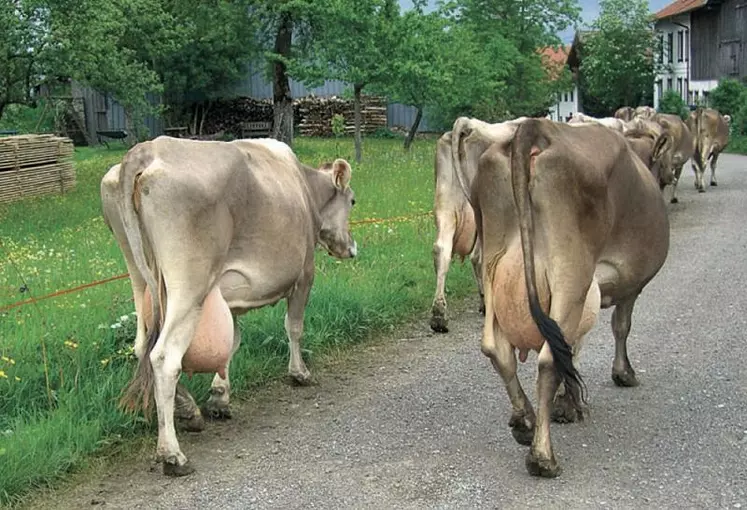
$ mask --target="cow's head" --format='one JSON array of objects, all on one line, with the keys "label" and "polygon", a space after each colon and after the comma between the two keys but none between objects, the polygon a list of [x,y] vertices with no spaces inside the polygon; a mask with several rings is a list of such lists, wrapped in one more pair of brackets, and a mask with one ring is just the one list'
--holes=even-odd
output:
[{"label": "cow's head", "polygon": [[323,204],[320,211],[322,225],[320,233],[319,242],[327,251],[331,255],[342,259],[357,256],[357,244],[350,233],[349,226],[349,218],[350,212],[355,202],[354,192],[349,185],[351,179],[352,169],[348,162],[343,159],[337,159],[332,163],[327,163],[321,166],[319,170],[330,175],[333,187],[333,193],[330,199]]},{"label": "cow's head", "polygon": [[674,146],[674,140],[671,134],[665,131],[656,137],[652,151],[650,172],[658,179],[661,190],[668,184],[672,184],[675,178],[673,166]]}]

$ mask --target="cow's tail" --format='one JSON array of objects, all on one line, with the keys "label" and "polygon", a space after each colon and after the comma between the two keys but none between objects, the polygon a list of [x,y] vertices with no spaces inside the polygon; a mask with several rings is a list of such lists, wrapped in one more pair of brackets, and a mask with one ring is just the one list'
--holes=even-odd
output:
[{"label": "cow's tail", "polygon": [[531,159],[537,152],[535,148],[542,150],[549,143],[540,131],[541,125],[537,119],[529,119],[518,127],[513,140],[511,152],[511,176],[514,199],[517,208],[523,255],[525,278],[531,315],[541,334],[548,343],[553,357],[555,369],[571,398],[575,401],[578,394],[585,401],[585,390],[583,380],[574,365],[571,347],[566,341],[563,333],[556,321],[543,311],[539,300],[536,281],[534,259],[534,236],[533,213],[529,188]]},{"label": "cow's tail", "polygon": [[122,195],[118,201],[123,225],[135,264],[150,291],[152,310],[152,323],[150,328],[146,330],[147,338],[145,349],[138,361],[136,372],[123,392],[119,405],[133,412],[141,409],[149,417],[150,398],[153,392],[154,376],[149,356],[159,337],[164,310],[162,304],[165,300],[165,288],[161,274],[144,233],[139,213],[141,196],[139,182],[144,166],[137,153],[132,149],[125,155],[120,170],[120,181],[122,185]]},{"label": "cow's tail", "polygon": [[452,165],[453,171],[465,196],[470,203],[472,201],[471,192],[468,188],[463,171],[461,162],[464,155],[464,148],[463,139],[470,134],[472,130],[469,125],[469,119],[466,117],[460,117],[455,120],[452,130],[451,139],[452,148],[451,152],[452,156]]}]

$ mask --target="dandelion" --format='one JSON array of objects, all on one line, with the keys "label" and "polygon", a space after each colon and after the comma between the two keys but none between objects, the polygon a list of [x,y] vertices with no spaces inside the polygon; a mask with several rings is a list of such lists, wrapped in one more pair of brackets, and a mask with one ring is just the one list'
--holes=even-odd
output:
[{"label": "dandelion", "polygon": [[8,377],[4,371],[2,370],[0,370],[0,378],[4,378],[7,379]]},{"label": "dandelion", "polygon": [[21,380],[21,378],[17,376],[14,377],[16,382],[20,382]]},{"label": "dandelion", "polygon": [[8,363],[12,365],[15,365],[15,360],[6,356],[2,356],[0,359],[4,362]]},{"label": "dandelion", "polygon": [[109,358],[105,358],[105,359],[100,360],[101,365],[104,367],[110,362],[110,360]]},{"label": "dandelion", "polygon": [[78,343],[74,342],[70,340],[65,340],[64,343],[64,345],[72,349],[76,349],[78,347]]}]

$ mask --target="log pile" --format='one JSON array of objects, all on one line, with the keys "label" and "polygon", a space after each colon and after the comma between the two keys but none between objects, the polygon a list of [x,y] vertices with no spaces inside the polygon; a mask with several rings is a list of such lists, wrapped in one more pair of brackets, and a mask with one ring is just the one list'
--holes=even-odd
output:
[{"label": "log pile", "polygon": [[[299,134],[303,136],[333,136],[331,121],[334,115],[341,114],[345,120],[345,134],[352,134],[354,130],[354,103],[352,99],[345,99],[334,96],[321,98],[313,96],[308,96],[294,101],[294,109],[298,110],[300,121],[297,125]],[[385,97],[371,96],[362,96],[361,107],[361,132],[366,133],[373,133],[378,129],[387,126],[387,103]]]},{"label": "log pile", "polygon": [[44,135],[23,135],[0,138],[0,204],[28,197],[65,192],[75,187],[76,179],[72,161],[74,149],[72,139],[46,134]]},{"label": "log pile", "polygon": [[[331,121],[335,114],[343,114],[345,121],[345,134],[352,134],[354,130],[354,107],[353,100],[335,96],[327,97],[307,96],[293,100],[294,124],[299,134],[303,136],[333,136]],[[239,97],[234,99],[212,102],[203,126],[203,136],[221,132],[230,133],[236,137],[241,136],[241,124],[246,122],[273,121],[273,107],[271,99],[259,100],[248,97]],[[362,133],[373,133],[378,129],[387,126],[387,98],[376,96],[363,96],[361,108],[362,122]]]}]

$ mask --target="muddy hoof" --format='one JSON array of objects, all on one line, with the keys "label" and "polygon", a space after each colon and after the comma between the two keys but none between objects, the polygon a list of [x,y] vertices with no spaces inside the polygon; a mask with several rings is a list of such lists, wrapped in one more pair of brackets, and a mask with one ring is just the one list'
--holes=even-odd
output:
[{"label": "muddy hoof", "polygon": [[552,411],[551,418],[554,422],[561,423],[574,423],[579,421],[583,421],[583,412],[565,400],[562,401],[556,402]]},{"label": "muddy hoof", "polygon": [[442,316],[433,316],[430,321],[430,326],[433,331],[437,333],[448,333],[449,329],[448,328],[448,322],[446,318]]},{"label": "muddy hoof", "polygon": [[186,476],[190,474],[194,473],[195,469],[194,469],[188,460],[184,465],[179,465],[171,463],[165,462],[163,464],[163,474],[167,476],[174,477],[179,477]]},{"label": "muddy hoof", "polygon": [[533,425],[532,427],[524,417],[512,417],[508,424],[511,429],[511,432],[514,438],[520,445],[529,446],[532,444],[534,434]]},{"label": "muddy hoof", "polygon": [[711,181],[710,185],[715,187],[716,186],[718,185],[716,181]]},{"label": "muddy hoof", "polygon": [[623,372],[615,372],[613,369],[612,378],[615,385],[619,387],[635,387],[639,385],[639,383],[632,368],[628,370]]},{"label": "muddy hoof", "polygon": [[209,402],[203,406],[202,410],[202,414],[209,419],[214,420],[223,420],[232,418],[232,413],[230,407],[227,405],[220,405],[212,404]]},{"label": "muddy hoof", "polygon": [[673,197],[670,201],[670,203],[674,204],[678,203],[678,199],[677,197]]},{"label": "muddy hoof", "polygon": [[290,383],[295,386],[310,386],[314,385],[314,382],[310,372],[307,371],[303,373],[289,373],[288,376]]},{"label": "muddy hoof", "polygon": [[205,421],[201,413],[199,411],[190,418],[181,417],[177,417],[176,423],[178,428],[185,431],[190,432],[202,432],[205,427]]},{"label": "muddy hoof", "polygon": [[705,189],[703,188],[698,188],[698,192],[701,193],[705,193]]},{"label": "muddy hoof", "polygon": [[525,457],[525,465],[530,475],[546,478],[555,478],[560,474],[561,468],[553,457],[549,459],[545,458],[541,458],[535,455],[531,450]]}]

